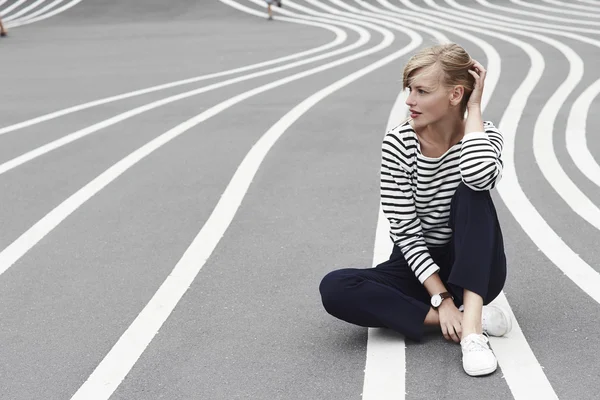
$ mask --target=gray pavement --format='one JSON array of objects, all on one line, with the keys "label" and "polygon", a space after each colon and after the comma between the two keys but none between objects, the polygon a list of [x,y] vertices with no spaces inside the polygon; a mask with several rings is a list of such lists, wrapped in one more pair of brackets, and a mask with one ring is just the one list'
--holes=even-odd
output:
[{"label": "gray pavement", "polygon": [[[407,54],[324,98],[289,127],[265,157],[228,229],[183,297],[110,399],[181,399],[361,399],[368,330],[338,321],[323,312],[317,288],[322,275],[336,268],[371,266],[377,221],[380,144],[389,114],[401,87],[401,73]],[[69,215],[0,276],[0,399],[71,399],[158,290],[210,216],[236,170],[258,139],[294,106],[330,84],[410,44],[410,37],[394,30],[395,41],[384,50],[251,97],[197,125],[138,162]],[[165,83],[249,65],[322,46],[336,39],[330,30],[284,21],[277,12],[272,22],[217,1],[86,0],[49,19],[9,30],[10,37],[0,40],[0,128],[86,102]],[[600,386],[599,304],[559,270],[529,237],[498,194],[494,193],[505,237],[510,274],[504,291],[527,341],[559,399],[597,400]],[[4,249],[75,192],[136,149],[192,117],[243,92],[344,57],[339,55],[292,69],[245,81],[159,107],[101,130],[0,174],[1,199],[0,268],[6,265]],[[511,35],[535,47],[545,58],[545,69],[525,108],[516,135],[515,164],[520,185],[541,216],[563,241],[596,271],[600,271],[599,230],[575,213],[546,181],[533,155],[533,130],[543,107],[565,78],[570,64],[559,51],[544,43],[515,33]],[[405,399],[518,399],[500,369],[489,377],[474,379],[465,375],[460,365],[460,347],[446,343],[440,335],[430,334],[422,343],[406,342],[406,390]],[[26,152],[131,109],[173,95],[242,75],[246,72],[185,85],[101,105],[0,135],[0,166]],[[598,78],[598,46],[546,32],[573,49],[585,63],[585,74],[574,92],[564,98],[553,132],[555,154],[569,178],[599,208],[600,188],[579,171],[567,152],[564,136],[568,116],[575,99]],[[476,34],[496,49],[502,60],[500,80],[484,117],[499,124],[512,96],[528,73],[529,59],[521,48],[495,37]],[[587,147],[600,164],[599,104],[596,96],[587,119]],[[477,2],[464,0],[457,3],[498,15],[551,24],[546,18],[490,9]],[[439,31],[465,46],[477,60],[488,61],[482,48],[440,27]],[[370,28],[371,40],[350,55],[377,45],[384,36]],[[548,15],[600,22],[600,13],[581,17],[544,12]],[[349,37],[337,49],[359,40],[356,33],[344,27]],[[489,3],[530,11],[536,10],[496,0]],[[236,0],[250,9],[265,12],[249,0]],[[294,3],[317,9],[311,2],[298,0]],[[528,1],[533,5],[553,6],[545,1]],[[0,14],[15,1],[0,4]],[[434,39],[421,32],[425,45]],[[294,11],[284,0],[284,11]]]}]

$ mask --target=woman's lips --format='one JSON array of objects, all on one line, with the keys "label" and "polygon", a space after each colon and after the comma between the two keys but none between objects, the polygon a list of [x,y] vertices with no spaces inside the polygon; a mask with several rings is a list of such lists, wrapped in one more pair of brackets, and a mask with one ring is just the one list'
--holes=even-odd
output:
[{"label": "woman's lips", "polygon": [[410,118],[414,118],[412,119],[419,117],[417,116],[421,115],[421,113],[411,112],[410,116],[412,117]]}]

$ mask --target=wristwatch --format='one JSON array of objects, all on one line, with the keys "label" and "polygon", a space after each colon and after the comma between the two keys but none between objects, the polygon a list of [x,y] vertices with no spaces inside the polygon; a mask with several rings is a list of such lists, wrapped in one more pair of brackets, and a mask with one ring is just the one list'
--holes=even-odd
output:
[{"label": "wristwatch", "polygon": [[449,298],[453,298],[449,292],[445,292],[431,296],[431,304],[433,308],[438,308],[442,303],[444,299]]}]

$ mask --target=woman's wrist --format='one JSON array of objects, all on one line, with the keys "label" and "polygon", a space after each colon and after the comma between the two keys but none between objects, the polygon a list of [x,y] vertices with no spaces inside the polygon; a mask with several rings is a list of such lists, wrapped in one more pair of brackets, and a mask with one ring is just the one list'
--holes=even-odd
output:
[{"label": "woman's wrist", "polygon": [[481,109],[478,104],[467,108],[468,112],[466,121],[465,126],[465,134],[473,132],[484,132],[482,113],[481,115]]}]

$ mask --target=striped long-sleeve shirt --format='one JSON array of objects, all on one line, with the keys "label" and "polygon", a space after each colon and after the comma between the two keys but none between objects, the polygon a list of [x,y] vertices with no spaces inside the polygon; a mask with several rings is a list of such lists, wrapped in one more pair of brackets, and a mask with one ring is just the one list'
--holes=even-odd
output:
[{"label": "striped long-sleeve shirt", "polygon": [[442,246],[448,243],[452,236],[449,220],[451,199],[461,181],[473,190],[482,191],[494,189],[501,176],[503,165],[501,159],[503,140],[501,133],[491,122],[485,121],[484,126],[485,132],[473,132],[465,135],[463,139],[438,158],[430,158],[421,153],[416,133],[408,122],[404,123],[389,131],[384,138],[382,149],[381,188],[381,200],[383,210],[390,223],[390,235],[395,245],[399,246],[408,264],[421,283],[440,269],[431,258],[428,248]]}]

